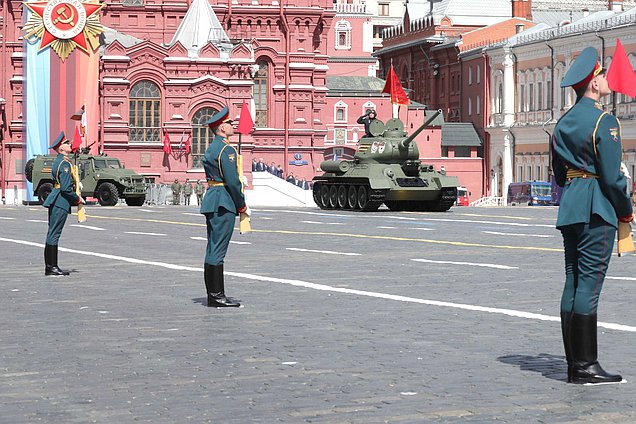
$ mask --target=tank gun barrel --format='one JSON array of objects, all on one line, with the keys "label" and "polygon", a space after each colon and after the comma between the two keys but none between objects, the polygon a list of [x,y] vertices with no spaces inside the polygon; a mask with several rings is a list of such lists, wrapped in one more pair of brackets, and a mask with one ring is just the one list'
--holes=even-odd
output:
[{"label": "tank gun barrel", "polygon": [[439,109],[435,111],[435,112],[427,121],[408,137],[405,139],[401,141],[401,147],[406,148],[408,148],[409,144],[414,140],[417,135],[427,127],[442,113],[442,109]]}]

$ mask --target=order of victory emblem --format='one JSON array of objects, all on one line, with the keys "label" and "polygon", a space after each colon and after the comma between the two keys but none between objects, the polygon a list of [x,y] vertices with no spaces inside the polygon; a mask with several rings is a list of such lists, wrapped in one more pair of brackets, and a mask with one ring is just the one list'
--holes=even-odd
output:
[{"label": "order of victory emblem", "polygon": [[50,46],[64,61],[76,47],[88,53],[90,48],[94,51],[99,45],[98,36],[105,30],[99,21],[99,12],[105,4],[93,3],[84,3],[79,0],[51,0],[47,2],[27,2],[23,3],[32,13],[24,27],[25,37],[29,42],[40,38],[40,50]]}]

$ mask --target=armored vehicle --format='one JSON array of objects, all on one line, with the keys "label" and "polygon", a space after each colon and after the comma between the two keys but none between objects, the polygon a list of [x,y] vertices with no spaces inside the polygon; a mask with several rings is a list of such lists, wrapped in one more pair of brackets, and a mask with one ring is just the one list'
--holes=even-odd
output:
[{"label": "armored vehicle", "polygon": [[[70,156],[71,162],[77,163],[81,185],[81,193],[83,197],[95,197],[101,206],[114,206],[118,201],[122,197],[129,206],[141,206],[145,201],[147,186],[142,175],[123,167],[118,159],[104,155],[92,155],[84,153]],[[34,193],[42,203],[53,189],[53,184],[51,167],[56,157],[55,155],[37,155],[26,163],[25,170],[27,180],[33,184]]]},{"label": "armored vehicle", "polygon": [[321,209],[347,209],[363,211],[375,211],[383,203],[392,211],[447,211],[457,199],[457,188],[460,184],[457,177],[446,175],[444,171],[438,173],[432,165],[422,164],[419,158],[419,152],[414,139],[423,130],[440,114],[442,110],[437,110],[426,122],[408,137],[403,124],[399,119],[391,119],[385,124],[378,119],[367,120],[365,127],[366,134],[359,140],[359,147],[352,160],[324,161],[320,166],[325,174],[314,177],[313,196],[316,203]]}]

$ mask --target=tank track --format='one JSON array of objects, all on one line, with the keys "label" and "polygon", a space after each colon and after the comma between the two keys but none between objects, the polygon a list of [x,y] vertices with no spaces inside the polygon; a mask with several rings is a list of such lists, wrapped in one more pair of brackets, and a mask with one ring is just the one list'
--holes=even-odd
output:
[{"label": "tank track", "polygon": [[347,210],[362,211],[366,212],[375,211],[383,204],[386,197],[387,189],[371,189],[368,183],[341,183],[322,181],[315,181],[313,188],[313,195],[315,203],[322,209]]}]

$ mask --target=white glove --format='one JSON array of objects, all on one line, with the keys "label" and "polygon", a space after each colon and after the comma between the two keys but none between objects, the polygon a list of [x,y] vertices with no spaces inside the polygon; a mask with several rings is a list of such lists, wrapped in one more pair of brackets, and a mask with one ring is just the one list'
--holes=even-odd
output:
[{"label": "white glove", "polygon": [[251,211],[250,207],[246,205],[246,209],[245,212],[242,213],[245,213],[248,217],[251,216]]}]

